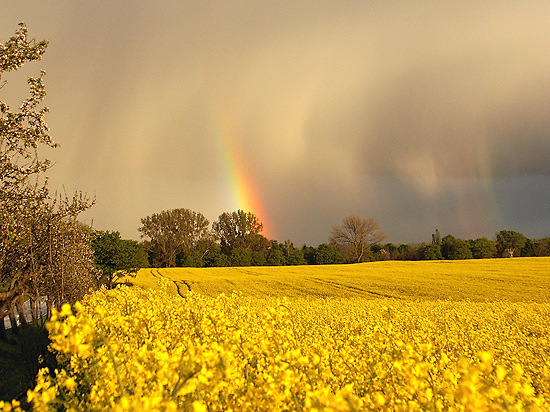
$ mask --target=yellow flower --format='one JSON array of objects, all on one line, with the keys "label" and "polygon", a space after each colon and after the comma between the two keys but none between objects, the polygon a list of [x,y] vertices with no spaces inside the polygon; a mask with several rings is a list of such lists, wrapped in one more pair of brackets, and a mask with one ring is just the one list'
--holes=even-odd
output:
[{"label": "yellow flower", "polygon": [[72,312],[71,305],[67,303],[66,303],[62,305],[61,311],[59,314],[60,317],[72,315]]},{"label": "yellow flower", "polygon": [[[170,295],[167,290],[148,290],[122,287],[115,290],[99,290],[74,306],[75,314],[62,308],[62,315],[48,323],[48,331],[61,369],[52,372],[40,371],[35,389],[28,392],[27,398],[37,410],[55,410],[61,403],[66,410],[201,411],[241,411],[296,410],[298,406],[310,411],[379,410],[391,411],[440,410],[501,410],[504,398],[512,410],[550,410],[550,369],[540,354],[550,351],[550,304],[408,301],[291,298],[283,301],[267,297],[246,297],[236,295],[213,298],[189,292],[185,299]],[[392,328],[387,327],[390,306]],[[509,319],[513,314],[515,324],[511,328]],[[81,383],[87,395],[77,389]]]},{"label": "yellow flower", "polygon": [[192,405],[193,407],[194,412],[207,412],[208,409],[204,403],[198,401],[194,401]]}]

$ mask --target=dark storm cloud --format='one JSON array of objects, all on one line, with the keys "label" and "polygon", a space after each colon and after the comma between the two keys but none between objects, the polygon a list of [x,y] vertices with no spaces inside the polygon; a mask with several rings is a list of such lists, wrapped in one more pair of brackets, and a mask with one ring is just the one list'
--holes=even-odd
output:
[{"label": "dark storm cloud", "polygon": [[58,162],[52,173],[52,183],[96,193],[98,203],[88,216],[98,228],[120,230],[124,236],[136,237],[140,217],[170,207],[186,207],[203,212],[212,220],[235,205],[228,199],[227,158],[220,140],[225,139],[244,156],[279,238],[315,244],[327,240],[330,228],[349,213],[377,217],[392,241],[426,240],[435,227],[461,237],[491,236],[495,230],[517,225],[516,230],[529,230],[528,237],[548,235],[548,218],[532,205],[517,202],[511,194],[522,180],[522,197],[539,200],[550,174],[550,27],[547,23],[550,7],[546,1],[520,2],[328,2],[154,2],[93,1],[82,3],[24,1],[8,3],[0,17],[2,41],[14,32],[17,22],[25,20],[32,36],[51,40],[44,61],[31,67],[45,68],[52,133],[63,146],[51,156]]}]

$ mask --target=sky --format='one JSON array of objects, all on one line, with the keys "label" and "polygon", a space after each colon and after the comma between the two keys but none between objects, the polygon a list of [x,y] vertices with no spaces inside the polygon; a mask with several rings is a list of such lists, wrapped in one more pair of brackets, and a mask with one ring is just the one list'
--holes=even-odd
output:
[{"label": "sky", "polygon": [[99,230],[118,230],[124,238],[139,239],[140,218],[168,209],[186,208],[202,213],[213,223],[221,213],[241,209],[255,213],[265,225],[263,234],[272,239],[316,246],[329,240],[331,228],[348,215],[376,218],[391,243],[429,242],[435,230],[464,239],[493,236],[500,230],[516,230],[531,238],[550,237],[550,2],[544,1],[320,1],[142,1],[92,0],[84,2],[18,0],[3,2],[0,17],[0,43],[6,42],[24,20],[32,37],[51,42],[43,58],[3,77],[10,82],[0,90],[0,98],[15,107],[28,95],[25,80],[45,69],[47,120],[52,136],[62,147],[41,152],[56,163],[48,173],[51,189],[70,193],[81,189],[97,201],[80,219]]}]

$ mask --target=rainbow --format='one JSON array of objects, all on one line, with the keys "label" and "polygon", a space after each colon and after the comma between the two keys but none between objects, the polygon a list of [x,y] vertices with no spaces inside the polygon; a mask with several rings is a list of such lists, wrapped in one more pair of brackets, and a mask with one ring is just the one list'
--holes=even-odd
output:
[{"label": "rainbow", "polygon": [[226,186],[227,190],[226,196],[229,200],[233,210],[228,210],[227,212],[235,211],[239,209],[255,214],[263,224],[263,230],[262,234],[269,239],[274,239],[272,229],[266,211],[265,206],[261,197],[257,182],[254,178],[240,140],[240,130],[229,110],[222,108],[221,104],[212,105],[211,119],[214,119],[211,130],[211,134],[215,139],[218,145],[227,182]]}]

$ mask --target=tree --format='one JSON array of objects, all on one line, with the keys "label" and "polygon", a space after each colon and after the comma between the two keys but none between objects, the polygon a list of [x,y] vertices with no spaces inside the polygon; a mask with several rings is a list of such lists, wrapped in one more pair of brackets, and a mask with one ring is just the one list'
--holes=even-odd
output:
[{"label": "tree", "polygon": [[316,249],[312,246],[308,246],[304,244],[301,249],[303,253],[305,259],[308,265],[315,265],[316,263],[315,255],[316,253]]},{"label": "tree", "polygon": [[527,239],[523,234],[513,231],[503,230],[496,234],[496,238],[498,253],[501,257],[508,257],[521,256],[521,249],[525,246]]},{"label": "tree", "polygon": [[441,252],[444,259],[449,259],[449,254],[456,240],[455,236],[450,235],[444,236],[441,242]]},{"label": "tree", "polygon": [[240,248],[234,248],[231,253],[230,258],[231,266],[236,266],[240,267],[251,266],[252,264],[252,255],[250,249]]},{"label": "tree", "polygon": [[230,266],[229,258],[226,254],[222,253],[221,247],[218,243],[214,243],[211,248],[208,249],[204,255],[203,259],[205,267],[223,267]]},{"label": "tree", "polygon": [[66,206],[53,212],[43,213],[36,219],[32,232],[32,246],[30,263],[32,268],[29,285],[27,291],[35,300],[42,296],[47,296],[50,312],[53,301],[59,309],[61,304],[66,302],[73,303],[83,298],[88,291],[97,287],[97,281],[100,275],[94,264],[93,250],[91,246],[91,237],[87,228],[77,222],[75,218],[65,216],[63,211]]},{"label": "tree", "polygon": [[129,274],[135,274],[140,268],[149,266],[147,252],[134,240],[122,239],[119,232],[100,231],[96,231],[92,243],[92,247],[94,251],[94,260],[96,265],[101,272],[103,282],[107,288],[111,289],[115,279],[121,276]]},{"label": "tree", "polygon": [[432,234],[432,243],[434,244],[441,245],[442,240],[441,237],[440,233],[438,229],[436,229],[435,234]]},{"label": "tree", "polygon": [[535,255],[539,257],[548,256],[550,256],[550,237],[549,237],[541,239],[537,239],[535,242]]},{"label": "tree", "polygon": [[308,263],[304,255],[304,251],[301,249],[295,248],[292,244],[292,248],[287,248],[287,252],[286,259],[288,265],[305,265]]},{"label": "tree", "polygon": [[164,210],[159,213],[141,219],[142,226],[138,230],[142,233],[142,237],[150,238],[152,247],[160,254],[159,260],[164,267],[174,267],[176,264],[176,257],[178,253],[188,253],[203,240],[208,238],[212,235],[209,230],[209,221],[200,213],[195,212],[188,209],[182,208],[178,209]]},{"label": "tree", "polygon": [[183,254],[178,254],[179,261],[177,262],[177,266],[184,267],[205,267],[204,254],[196,250]]},{"label": "tree", "polygon": [[260,234],[263,229],[263,225],[253,213],[240,210],[230,213],[224,212],[219,217],[217,221],[213,223],[213,231],[217,236],[220,241],[222,248],[226,253],[230,253],[235,248],[242,248],[252,250],[257,250],[263,238]]},{"label": "tree", "polygon": [[468,259],[472,259],[472,255],[469,244],[465,241],[461,239],[458,239],[451,235],[446,235],[442,240],[441,250],[442,256],[446,259],[455,260]]},{"label": "tree", "polygon": [[440,246],[436,243],[431,243],[424,245],[423,249],[422,247],[421,258],[423,260],[439,260],[443,259]]},{"label": "tree", "polygon": [[267,265],[272,266],[282,266],[286,264],[286,258],[282,250],[281,250],[277,248],[272,248],[267,251],[266,261]]},{"label": "tree", "polygon": [[520,253],[522,257],[531,257],[536,256],[535,248],[535,244],[532,239],[526,238],[524,247],[522,248]]},{"label": "tree", "polygon": [[315,251],[315,264],[320,265],[334,264],[343,263],[344,259],[340,253],[336,249],[333,245],[323,243],[319,245]]},{"label": "tree", "polygon": [[[32,237],[31,223],[43,200],[48,197],[47,187],[32,186],[31,178],[47,170],[51,165],[49,161],[40,158],[37,153],[38,145],[43,144],[52,148],[57,146],[48,134],[44,118],[47,108],[37,109],[38,105],[43,101],[45,94],[42,78],[44,73],[37,79],[29,78],[30,97],[25,100],[17,112],[12,112],[6,102],[0,101],[0,176],[1,180],[0,193],[0,314],[6,308],[11,309],[24,293],[30,277],[29,271],[25,270],[29,262],[28,244]],[[14,36],[4,44],[0,43],[0,82],[4,72],[16,70],[28,62],[40,60],[46,49],[48,43],[27,39],[27,27],[22,22]],[[5,81],[0,85],[1,89],[6,85]]]},{"label": "tree", "polygon": [[380,244],[374,244],[369,248],[368,255],[367,257],[362,260],[364,261],[378,261],[387,260],[387,253],[383,246]]},{"label": "tree", "polygon": [[[67,196],[50,196],[47,178],[43,175],[53,164],[39,155],[39,148],[44,147],[54,148],[59,145],[51,138],[45,119],[48,108],[41,105],[46,95],[43,80],[44,74],[43,70],[38,78],[29,78],[30,96],[24,100],[17,111],[12,111],[7,103],[0,100],[0,314],[7,308],[12,315],[13,307],[21,306],[23,297],[30,297],[33,309],[35,300],[42,296],[47,296],[50,310],[53,301],[59,307],[66,302],[73,302],[82,298],[89,288],[95,286],[96,276],[89,236],[77,222],[77,216],[94,204],[84,194],[76,193],[71,199]],[[4,72],[17,70],[26,63],[42,59],[48,42],[28,39],[26,26],[22,22],[14,35],[4,44],[0,44],[0,82]],[[2,82],[0,89],[6,86],[7,82]],[[12,325],[16,330],[16,325],[12,320]]]},{"label": "tree", "polygon": [[473,257],[468,243],[461,239],[456,239],[450,250],[448,255],[448,259],[455,260],[472,259]]},{"label": "tree", "polygon": [[254,266],[265,266],[267,265],[266,254],[264,251],[253,251],[251,252],[252,264]]},{"label": "tree", "polygon": [[199,240],[190,252],[186,253],[181,253],[177,255],[177,266],[198,267],[204,267],[207,263],[207,257],[211,251],[221,251],[221,247],[215,240],[214,236],[210,231],[209,235]]},{"label": "tree", "polygon": [[408,244],[400,244],[397,248],[397,258],[400,260],[411,260],[412,258],[412,249],[410,245]]},{"label": "tree", "polygon": [[270,248],[273,241],[271,241],[264,236],[259,233],[254,233],[250,235],[249,240],[247,247],[248,248],[252,251],[256,251],[267,252],[269,248]]},{"label": "tree", "polygon": [[387,243],[384,247],[388,254],[388,259],[395,259],[398,253],[397,246],[396,246],[392,243]]},{"label": "tree", "polygon": [[485,237],[484,237],[469,241],[470,248],[473,258],[478,259],[484,259],[493,258],[495,255],[497,250],[496,247],[496,242]]},{"label": "tree", "polygon": [[380,242],[388,236],[378,230],[379,226],[376,220],[372,218],[364,219],[358,216],[350,216],[343,218],[343,225],[339,226],[334,226],[330,237],[330,241],[345,258],[349,262],[363,262],[371,246]]}]

